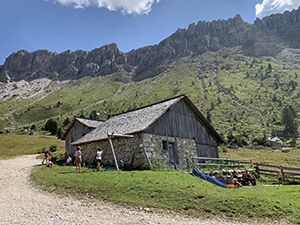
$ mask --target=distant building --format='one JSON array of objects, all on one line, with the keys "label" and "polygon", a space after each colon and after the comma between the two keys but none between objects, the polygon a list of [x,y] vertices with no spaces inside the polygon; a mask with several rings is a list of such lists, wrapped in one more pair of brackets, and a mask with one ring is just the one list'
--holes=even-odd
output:
[{"label": "distant building", "polygon": [[65,140],[65,146],[66,152],[68,155],[72,155],[75,153],[76,147],[72,146],[71,143],[81,138],[85,135],[93,130],[100,125],[103,121],[92,120],[88,119],[78,118],[74,118],[74,119],[70,125],[68,127],[62,138],[62,140]]},{"label": "distant building", "polygon": [[112,139],[113,145],[116,153],[117,161],[122,160],[126,166],[134,165],[135,166],[140,166],[147,163],[145,152],[151,161],[155,160],[159,160],[169,167],[182,169],[187,167],[187,157],[197,156],[218,158],[218,145],[224,142],[221,137],[186,95],[182,95],[177,97],[170,99],[135,110],[126,112],[112,117],[108,120],[101,124],[95,129],[81,138],[73,142],[72,145],[80,145],[82,149],[83,162],[90,163],[94,161],[97,147],[106,150],[103,155],[103,163],[109,165],[114,165],[114,159],[108,141],[108,134],[134,135],[134,138],[126,138],[117,137]]}]

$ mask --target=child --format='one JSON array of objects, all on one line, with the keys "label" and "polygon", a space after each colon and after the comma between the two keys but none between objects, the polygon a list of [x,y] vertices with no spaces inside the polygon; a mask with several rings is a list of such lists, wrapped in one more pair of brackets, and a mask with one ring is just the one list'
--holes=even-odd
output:
[{"label": "child", "polygon": [[242,186],[237,180],[235,177],[233,180],[234,188],[241,188]]},{"label": "child", "polygon": [[47,150],[46,152],[45,150],[44,156],[44,160],[43,158],[42,164],[44,164],[45,159],[46,161],[46,165],[48,161],[48,157],[52,154],[52,152]]}]

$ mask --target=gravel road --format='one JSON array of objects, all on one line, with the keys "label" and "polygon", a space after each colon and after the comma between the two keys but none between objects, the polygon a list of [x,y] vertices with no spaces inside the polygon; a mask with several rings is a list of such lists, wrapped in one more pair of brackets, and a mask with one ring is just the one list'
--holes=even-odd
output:
[{"label": "gravel road", "polygon": [[137,210],[125,208],[110,203],[99,201],[92,202],[84,200],[78,200],[71,197],[63,197],[37,189],[30,184],[29,177],[30,172],[33,167],[40,164],[41,160],[36,159],[35,155],[28,155],[9,160],[0,160],[0,188],[1,192],[0,199],[0,224],[22,224],[26,225],[51,224],[88,224],[105,224],[109,225],[114,224],[130,225],[149,224],[177,225],[181,224],[188,225],[209,225],[220,224],[224,225],[235,224],[242,224],[240,223],[227,222],[220,220],[206,220],[187,218],[178,215],[170,214],[159,214],[155,213],[150,210]]}]

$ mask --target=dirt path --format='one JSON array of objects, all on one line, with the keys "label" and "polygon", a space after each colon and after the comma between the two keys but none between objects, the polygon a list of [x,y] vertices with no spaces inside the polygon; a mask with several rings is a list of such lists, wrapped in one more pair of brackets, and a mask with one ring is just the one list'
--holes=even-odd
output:
[{"label": "dirt path", "polygon": [[153,212],[137,211],[125,208],[108,203],[97,201],[92,203],[81,200],[77,200],[70,197],[60,197],[53,194],[42,191],[35,188],[30,185],[29,178],[30,171],[35,165],[39,165],[42,161],[36,159],[36,156],[24,156],[9,160],[0,160],[0,224],[22,224],[26,225],[48,224],[88,224],[120,224],[124,225],[141,224],[171,224],[177,225],[181,224],[190,225],[195,224],[199,225],[226,224],[224,225],[235,224],[219,220],[205,220],[184,218],[176,215],[159,215]]}]

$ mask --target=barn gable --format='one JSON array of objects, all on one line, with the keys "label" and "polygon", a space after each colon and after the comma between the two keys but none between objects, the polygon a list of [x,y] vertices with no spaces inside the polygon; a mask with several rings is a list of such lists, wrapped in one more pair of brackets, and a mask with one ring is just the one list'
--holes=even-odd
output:
[{"label": "barn gable", "polygon": [[88,119],[78,118],[74,118],[70,125],[68,127],[62,138],[62,140],[67,140],[65,141],[66,147],[66,153],[69,154],[73,154],[75,151],[75,147],[72,146],[71,143],[81,138],[88,133],[89,133],[101,124],[104,122],[102,121],[92,120]]}]

